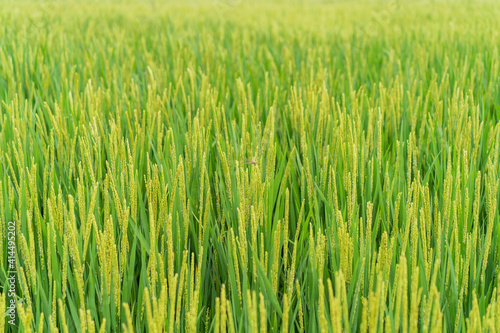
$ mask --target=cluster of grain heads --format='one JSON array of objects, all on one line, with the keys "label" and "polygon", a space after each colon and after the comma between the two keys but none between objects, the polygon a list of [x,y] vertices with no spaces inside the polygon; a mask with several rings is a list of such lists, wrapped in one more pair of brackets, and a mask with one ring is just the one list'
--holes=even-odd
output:
[{"label": "cluster of grain heads", "polygon": [[[11,4],[0,16],[6,27],[0,33],[0,234],[0,314],[15,302],[16,326],[0,315],[0,331],[53,332],[333,332],[424,331],[495,332],[500,330],[500,239],[499,200],[500,148],[498,54],[499,6],[487,3],[454,7],[404,5],[383,25],[373,14],[384,8],[384,4],[242,5],[215,17],[210,6],[130,3],[119,7],[111,3],[92,6],[73,4]],[[14,271],[16,278],[14,295],[6,278]],[[71,6],[82,15],[67,14]]]}]

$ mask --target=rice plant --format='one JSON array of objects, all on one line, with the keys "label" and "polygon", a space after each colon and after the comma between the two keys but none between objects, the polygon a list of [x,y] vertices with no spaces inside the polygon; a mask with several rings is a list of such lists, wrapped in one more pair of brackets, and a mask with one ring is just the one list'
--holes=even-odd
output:
[{"label": "rice plant", "polygon": [[136,2],[2,2],[0,45],[0,331],[15,332],[437,332],[500,332],[500,223],[499,219],[500,133],[500,5],[493,2],[320,2],[312,0],[290,3],[213,0],[184,3]]}]

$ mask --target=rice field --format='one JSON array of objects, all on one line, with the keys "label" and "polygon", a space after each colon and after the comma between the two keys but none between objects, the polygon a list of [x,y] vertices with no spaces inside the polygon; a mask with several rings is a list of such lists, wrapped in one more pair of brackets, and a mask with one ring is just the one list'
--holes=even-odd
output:
[{"label": "rice field", "polygon": [[232,0],[179,3],[150,1],[100,2],[3,2],[0,14],[0,318],[0,331],[13,332],[458,332],[500,332],[500,223],[499,216],[500,136],[500,5],[493,2],[328,2],[310,1],[270,3]]}]

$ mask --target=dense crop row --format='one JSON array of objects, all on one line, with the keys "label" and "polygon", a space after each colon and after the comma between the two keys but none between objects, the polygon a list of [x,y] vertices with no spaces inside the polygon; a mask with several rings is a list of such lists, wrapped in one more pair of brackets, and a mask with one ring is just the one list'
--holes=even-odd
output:
[{"label": "dense crop row", "polygon": [[[20,331],[83,332],[105,331],[194,332],[430,331],[500,331],[500,230],[498,192],[500,169],[500,33],[500,6],[491,4],[309,3],[276,5],[215,2],[178,5],[152,2],[121,4],[40,3],[7,5],[0,14],[0,278],[0,314],[9,306],[9,227],[15,224],[16,314]],[[0,315],[0,331],[17,329]]]}]

